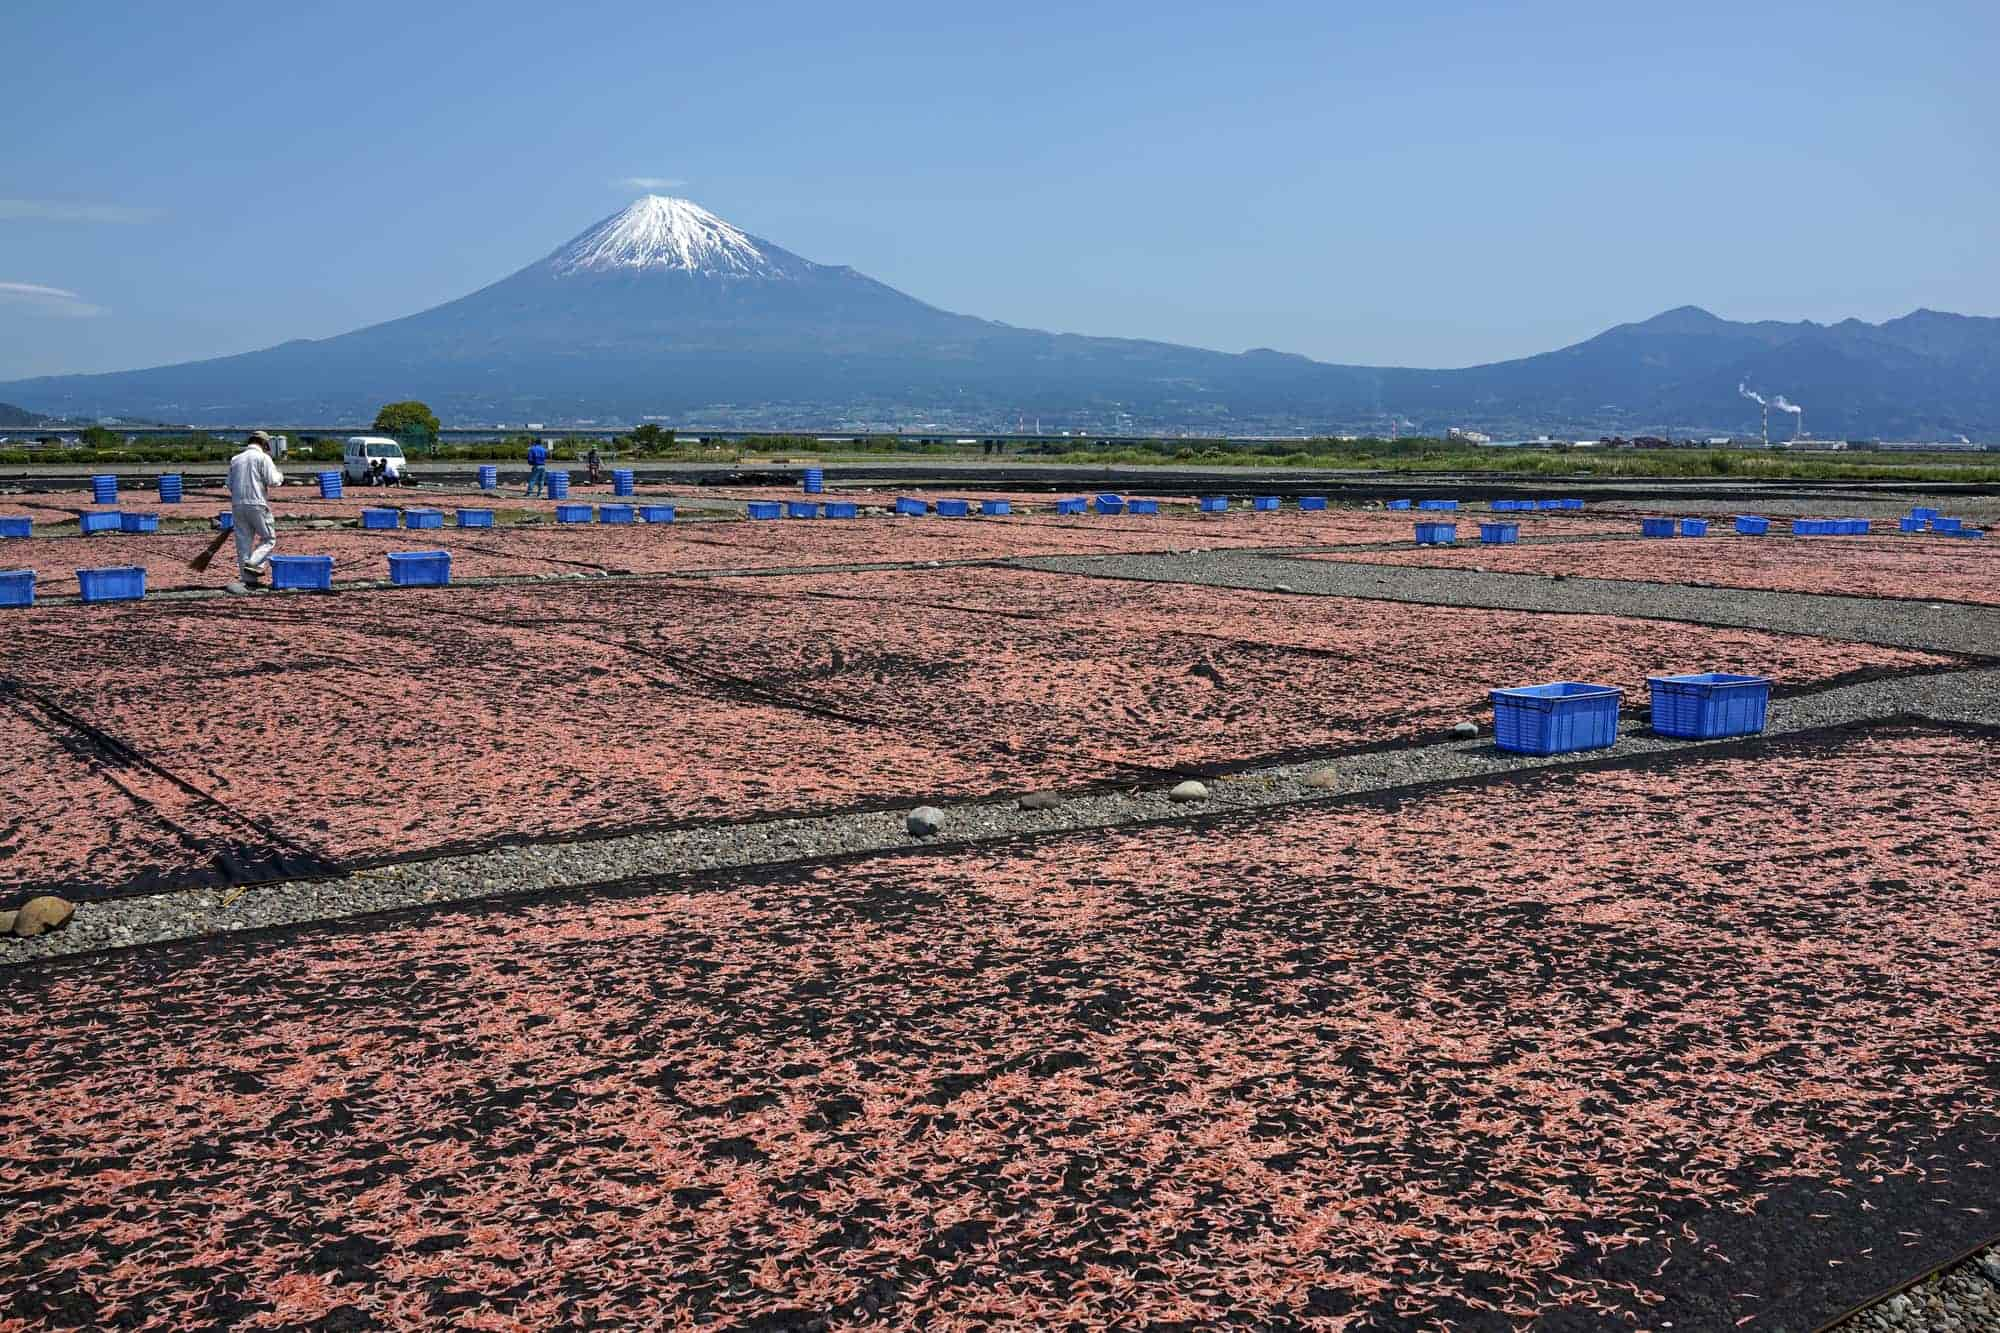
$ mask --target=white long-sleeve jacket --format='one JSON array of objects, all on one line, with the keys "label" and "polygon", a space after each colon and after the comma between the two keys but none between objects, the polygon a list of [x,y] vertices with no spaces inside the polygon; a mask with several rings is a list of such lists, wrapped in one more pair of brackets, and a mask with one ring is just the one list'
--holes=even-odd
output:
[{"label": "white long-sleeve jacket", "polygon": [[229,466],[228,487],[233,505],[268,506],[267,488],[282,486],[283,475],[268,455],[254,444],[232,458]]}]

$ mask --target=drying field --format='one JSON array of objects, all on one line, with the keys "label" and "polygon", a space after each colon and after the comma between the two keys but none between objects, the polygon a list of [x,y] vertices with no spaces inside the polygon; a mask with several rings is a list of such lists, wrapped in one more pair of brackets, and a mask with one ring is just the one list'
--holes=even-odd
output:
[{"label": "drying field", "polygon": [[[0,613],[0,910],[53,888],[82,905],[62,934],[0,941],[0,1097],[18,1131],[0,1166],[0,1328],[928,1329],[1809,1330],[2000,1237],[2000,599],[1982,543],[1886,538],[1638,541],[1630,517],[1529,516],[1520,548],[1411,549],[1409,514],[1362,510],[1197,517],[1182,504],[1156,517],[1012,517],[390,531],[287,526],[282,549],[336,557],[334,594],[222,596],[228,569],[188,572],[199,531],[0,542],[0,567],[35,567],[44,604]],[[1495,756],[1487,690],[1562,678],[1626,689],[1619,745],[1547,760]],[[1644,679],[1692,670],[1761,673],[1777,682],[1764,736],[1698,744],[1649,733]],[[139,562],[164,599],[81,606],[69,570]],[[387,552],[441,547],[470,587],[382,588]],[[1367,572],[1345,596],[1292,589],[1333,562]],[[714,513],[757,492],[663,487]],[[1466,604],[1438,604],[1438,569],[1482,581]],[[1944,1330],[1908,1301],[1867,1328]],[[1981,1327],[1978,1268],[1946,1315]],[[917,804],[940,806],[937,838],[903,831]],[[1191,776],[1210,788],[1183,805],[1166,792]]]},{"label": "drying field", "polygon": [[1792,688],[1953,666],[1949,656],[1744,631],[1702,630],[1608,616],[1581,618],[1319,598],[1305,615],[1282,595],[1165,585],[1084,585],[1060,575],[955,567],[718,581],[593,581],[349,596],[37,608],[9,619],[43,651],[10,667],[0,699],[0,783],[20,796],[12,826],[0,831],[0,872],[21,885],[87,898],[185,884],[270,879],[512,839],[575,837],[677,822],[1162,780],[1171,774],[1413,739],[1483,715],[1486,691],[1526,679],[1604,679],[1640,695],[1646,675],[1694,669],[1766,670]]},{"label": "drying field", "polygon": [[2000,543],[1920,535],[1840,537],[1738,536],[1610,542],[1561,542],[1507,546],[1460,545],[1361,552],[1332,552],[1313,557],[1328,560],[1441,568],[1479,568],[1493,572],[1629,580],[1791,592],[2000,605]]},{"label": "drying field", "polygon": [[2000,1113],[1990,1007],[1967,1004],[1963,987],[2000,953],[2000,885],[1963,869],[1991,851],[2000,787],[1992,738],[1896,727],[1709,760],[1696,784],[1671,764],[1549,775],[1299,811],[609,889],[597,893],[108,958],[27,978],[24,1001],[77,1019],[4,1038],[11,1087],[66,1108],[0,1175],[17,1204],[0,1221],[0,1244],[39,1279],[14,1310],[45,1326],[94,1327],[140,1313],[159,1326],[516,1326],[1135,1327],[1728,1328],[1745,1319],[1801,1328],[1860,1296],[1908,1251],[1945,1252],[1991,1232]]}]

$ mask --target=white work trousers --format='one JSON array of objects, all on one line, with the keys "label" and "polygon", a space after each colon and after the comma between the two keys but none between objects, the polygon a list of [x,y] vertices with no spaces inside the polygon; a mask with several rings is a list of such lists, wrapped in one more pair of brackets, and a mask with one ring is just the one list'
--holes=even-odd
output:
[{"label": "white work trousers", "polygon": [[274,519],[267,504],[232,504],[233,530],[239,567],[247,573],[262,573],[276,545]]}]

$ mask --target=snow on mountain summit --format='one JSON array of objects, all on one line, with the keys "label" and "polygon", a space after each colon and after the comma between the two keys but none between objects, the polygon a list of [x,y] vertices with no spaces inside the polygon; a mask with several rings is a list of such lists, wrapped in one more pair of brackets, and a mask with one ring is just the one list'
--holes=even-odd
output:
[{"label": "snow on mountain summit", "polygon": [[594,226],[551,255],[548,262],[558,274],[664,269],[718,276],[775,278],[785,276],[785,265],[739,229],[689,200],[649,194]]}]

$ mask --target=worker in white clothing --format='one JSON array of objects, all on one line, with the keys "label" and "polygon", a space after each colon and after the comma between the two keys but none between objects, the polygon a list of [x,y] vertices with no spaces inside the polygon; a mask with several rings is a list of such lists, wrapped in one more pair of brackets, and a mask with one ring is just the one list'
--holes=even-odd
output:
[{"label": "worker in white clothing", "polygon": [[268,489],[283,485],[283,476],[270,457],[270,437],[262,430],[251,432],[244,450],[232,458],[228,472],[228,487],[232,503],[233,528],[239,567],[245,584],[259,583],[276,545],[275,525],[268,499]]}]

